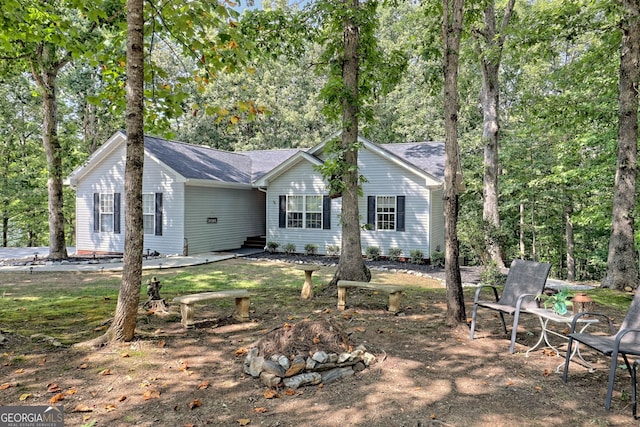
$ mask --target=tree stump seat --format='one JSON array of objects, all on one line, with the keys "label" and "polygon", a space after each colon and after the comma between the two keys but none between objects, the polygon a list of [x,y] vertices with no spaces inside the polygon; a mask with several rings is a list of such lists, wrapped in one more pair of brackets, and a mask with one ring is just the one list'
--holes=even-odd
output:
[{"label": "tree stump seat", "polygon": [[394,313],[398,312],[399,310],[401,298],[404,290],[404,287],[397,285],[381,284],[366,282],[339,280],[337,285],[338,291],[338,310],[344,310],[346,306],[347,288],[356,288],[367,289],[375,291],[389,293],[389,298],[388,311]]},{"label": "tree stump seat", "polygon": [[185,295],[176,297],[173,301],[180,304],[180,309],[182,318],[181,322],[184,328],[189,329],[194,328],[194,304],[205,301],[216,299],[231,298],[235,298],[236,311],[234,315],[235,319],[241,322],[245,322],[249,321],[249,317],[250,295],[248,291],[243,289],[234,289],[232,290],[216,291]]}]

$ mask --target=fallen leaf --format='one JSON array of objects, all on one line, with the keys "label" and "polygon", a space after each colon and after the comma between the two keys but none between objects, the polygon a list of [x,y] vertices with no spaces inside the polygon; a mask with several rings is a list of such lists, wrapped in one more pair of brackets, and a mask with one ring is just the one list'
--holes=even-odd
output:
[{"label": "fallen leaf", "polygon": [[432,413],[430,417],[433,421],[434,420],[437,418],[435,413]]},{"label": "fallen leaf", "polygon": [[269,410],[265,407],[256,407],[255,409],[254,407],[254,412],[259,413],[265,413]]},{"label": "fallen leaf", "polygon": [[64,399],[65,398],[63,393],[59,393],[50,398],[49,402],[53,404],[54,403],[56,403]]},{"label": "fallen leaf", "polygon": [[83,415],[82,418],[83,423],[87,423],[91,418],[91,415]]},{"label": "fallen leaf", "polygon": [[249,419],[238,419],[237,421],[240,426],[245,426],[249,424],[250,424],[251,420]]},{"label": "fallen leaf", "polygon": [[120,357],[124,358],[128,358],[130,357],[129,353],[125,352],[124,352],[120,354]]},{"label": "fallen leaf", "polygon": [[13,386],[11,383],[5,383],[0,385],[0,390],[5,390]]},{"label": "fallen leaf", "polygon": [[199,399],[195,399],[189,403],[189,408],[192,409],[199,407],[203,404],[202,403]]},{"label": "fallen leaf", "polygon": [[284,391],[285,395],[290,396],[291,396],[295,394],[295,390],[291,389],[288,389]]},{"label": "fallen leaf", "polygon": [[540,391],[542,390],[542,387],[541,386],[537,386],[533,388],[535,388],[535,390]]},{"label": "fallen leaf", "polygon": [[99,372],[99,375],[106,376],[111,375],[111,372],[109,368],[105,369]]},{"label": "fallen leaf", "polygon": [[77,389],[73,388],[70,389],[65,392],[66,395],[73,395],[77,393]]},{"label": "fallen leaf", "polygon": [[32,394],[30,393],[24,393],[20,395],[19,399],[20,401],[24,401],[28,399],[28,398],[32,396]]},{"label": "fallen leaf", "polygon": [[51,393],[57,393],[61,391],[61,390],[58,384],[54,383],[51,383],[47,385],[47,391]]},{"label": "fallen leaf", "polygon": [[14,372],[19,374],[21,373],[24,373],[24,369],[22,368],[18,369]]},{"label": "fallen leaf", "polygon": [[264,391],[263,395],[266,399],[270,399],[280,397],[278,393],[274,390],[270,389],[268,389]]},{"label": "fallen leaf", "polygon": [[159,398],[160,396],[160,392],[157,390],[148,390],[143,394],[143,398],[146,400],[148,400],[154,398]]},{"label": "fallen leaf", "polygon": [[84,363],[80,365],[79,368],[80,369],[86,369],[88,368],[88,364]]},{"label": "fallen leaf", "polygon": [[108,412],[112,411],[116,409],[116,407],[115,405],[110,403],[110,404],[105,405],[105,410]]},{"label": "fallen leaf", "polygon": [[314,344],[318,344],[320,343],[320,339],[318,337],[314,337],[312,341],[313,341]]},{"label": "fallen leaf", "polygon": [[209,381],[203,381],[198,385],[197,389],[207,389],[209,386]]},{"label": "fallen leaf", "polygon": [[245,356],[248,352],[248,350],[246,348],[242,347],[238,349],[234,353],[236,357],[240,357]]},{"label": "fallen leaf", "polygon": [[78,412],[82,413],[91,412],[94,410],[92,408],[85,404],[81,403],[82,404],[78,404],[72,411],[73,412]]},{"label": "fallen leaf", "polygon": [[122,402],[126,400],[128,398],[124,395],[121,395],[117,400],[118,402]]}]

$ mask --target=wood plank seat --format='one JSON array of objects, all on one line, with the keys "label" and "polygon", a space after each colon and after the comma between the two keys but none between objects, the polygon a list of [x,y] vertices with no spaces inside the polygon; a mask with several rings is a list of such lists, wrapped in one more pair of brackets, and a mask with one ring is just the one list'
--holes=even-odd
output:
[{"label": "wood plank seat", "polygon": [[243,289],[232,289],[234,290],[215,291],[184,295],[176,297],[173,301],[180,304],[180,309],[182,318],[181,321],[183,327],[189,329],[194,327],[194,304],[200,302],[216,299],[235,298],[236,311],[234,315],[235,319],[241,322],[245,322],[249,321],[249,317],[250,295],[248,291]]},{"label": "wood plank seat", "polygon": [[388,311],[394,313],[399,312],[400,302],[404,289],[404,287],[397,285],[393,285],[365,282],[341,280],[337,283],[338,291],[338,310],[345,310],[346,304],[347,288],[356,288],[367,289],[375,291],[389,293],[389,298]]}]

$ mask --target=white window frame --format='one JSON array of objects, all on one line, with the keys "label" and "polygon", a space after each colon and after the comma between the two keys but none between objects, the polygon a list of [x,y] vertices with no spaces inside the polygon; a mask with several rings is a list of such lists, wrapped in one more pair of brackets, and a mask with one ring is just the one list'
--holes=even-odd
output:
[{"label": "white window frame", "polygon": [[142,196],[143,222],[143,233],[146,235],[154,235],[156,227],[155,228],[156,220],[156,193],[143,193]]},{"label": "white window frame", "polygon": [[396,196],[376,196],[375,219],[376,217],[376,230],[385,231],[395,231],[397,223],[397,200]]},{"label": "white window frame", "polygon": [[[323,195],[287,195],[286,206],[286,227],[294,229],[323,229],[324,212],[323,207]],[[318,200],[314,203],[312,199]]]},{"label": "white window frame", "polygon": [[114,232],[115,216],[115,210],[114,205],[115,197],[114,193],[100,193],[99,210],[100,226],[99,228],[100,232]]}]

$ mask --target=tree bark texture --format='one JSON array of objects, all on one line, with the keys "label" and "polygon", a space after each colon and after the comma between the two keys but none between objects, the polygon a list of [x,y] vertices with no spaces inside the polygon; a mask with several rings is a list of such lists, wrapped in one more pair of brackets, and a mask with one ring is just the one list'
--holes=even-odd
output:
[{"label": "tree bark texture", "polygon": [[[358,205],[359,197],[358,144],[358,95],[359,73],[359,27],[352,17],[356,14],[350,14],[344,20],[344,55],[342,67],[342,75],[345,91],[345,95],[342,101],[342,124],[341,147],[346,167],[343,171],[344,189],[342,193],[342,248],[339,263],[335,274],[330,284],[337,285],[337,280],[370,281],[371,273],[365,264],[362,252],[360,229],[360,218]],[[345,7],[356,11],[359,7],[359,0],[344,0]]]},{"label": "tree bark texture", "polygon": [[484,146],[483,214],[485,245],[488,257],[492,261],[499,267],[504,267],[503,252],[500,241],[497,237],[500,225],[498,193],[499,161],[499,133],[500,129],[499,104],[500,87],[499,82],[499,74],[501,59],[505,38],[505,31],[513,11],[515,0],[510,0],[505,8],[503,19],[499,28],[496,27],[496,16],[494,0],[490,0],[484,10],[484,27],[481,33],[484,48],[481,56],[482,88],[480,97],[483,113],[483,128],[482,139]]},{"label": "tree bark texture", "polygon": [[567,273],[567,280],[571,281],[575,281],[576,274],[575,257],[574,258],[575,248],[574,229],[572,219],[573,211],[573,207],[570,200],[565,207],[565,235],[567,247],[566,253]]},{"label": "tree bark texture", "polygon": [[444,101],[445,123],[445,176],[444,191],[445,231],[445,272],[447,303],[446,325],[457,326],[461,324],[466,324],[466,317],[459,262],[459,243],[457,235],[457,223],[459,208],[458,200],[459,198],[456,177],[460,169],[460,165],[457,135],[458,97],[457,82],[460,40],[462,29],[463,12],[464,0],[443,0],[443,24],[442,28],[444,49]]},{"label": "tree bark texture", "polygon": [[42,135],[44,148],[47,161],[48,175],[47,185],[48,191],[49,239],[49,258],[56,259],[62,259],[67,257],[64,216],[62,155],[60,143],[57,131],[58,124],[57,107],[57,92],[56,81],[59,70],[69,61],[65,58],[58,60],[56,47],[48,43],[42,43],[39,48],[31,64],[32,74],[39,88],[43,98],[43,128]]},{"label": "tree bark texture", "polygon": [[622,35],[621,55],[619,75],[619,119],[617,159],[612,216],[612,227],[608,253],[607,272],[602,284],[603,287],[621,290],[628,286],[635,289],[638,285],[638,274],[634,242],[634,211],[636,200],[637,155],[638,133],[638,81],[640,50],[640,0],[625,0],[623,4],[624,8],[624,16],[621,23]]},{"label": "tree bark texture", "polygon": [[127,56],[126,121],[127,135],[125,177],[125,239],[122,280],[114,319],[110,329],[110,339],[116,341],[130,341],[134,337],[142,280],[143,239],[142,184],[144,153],[144,145],[143,108],[144,100],[143,85],[144,81],[143,54],[144,43],[143,36],[143,0],[127,0]]}]

